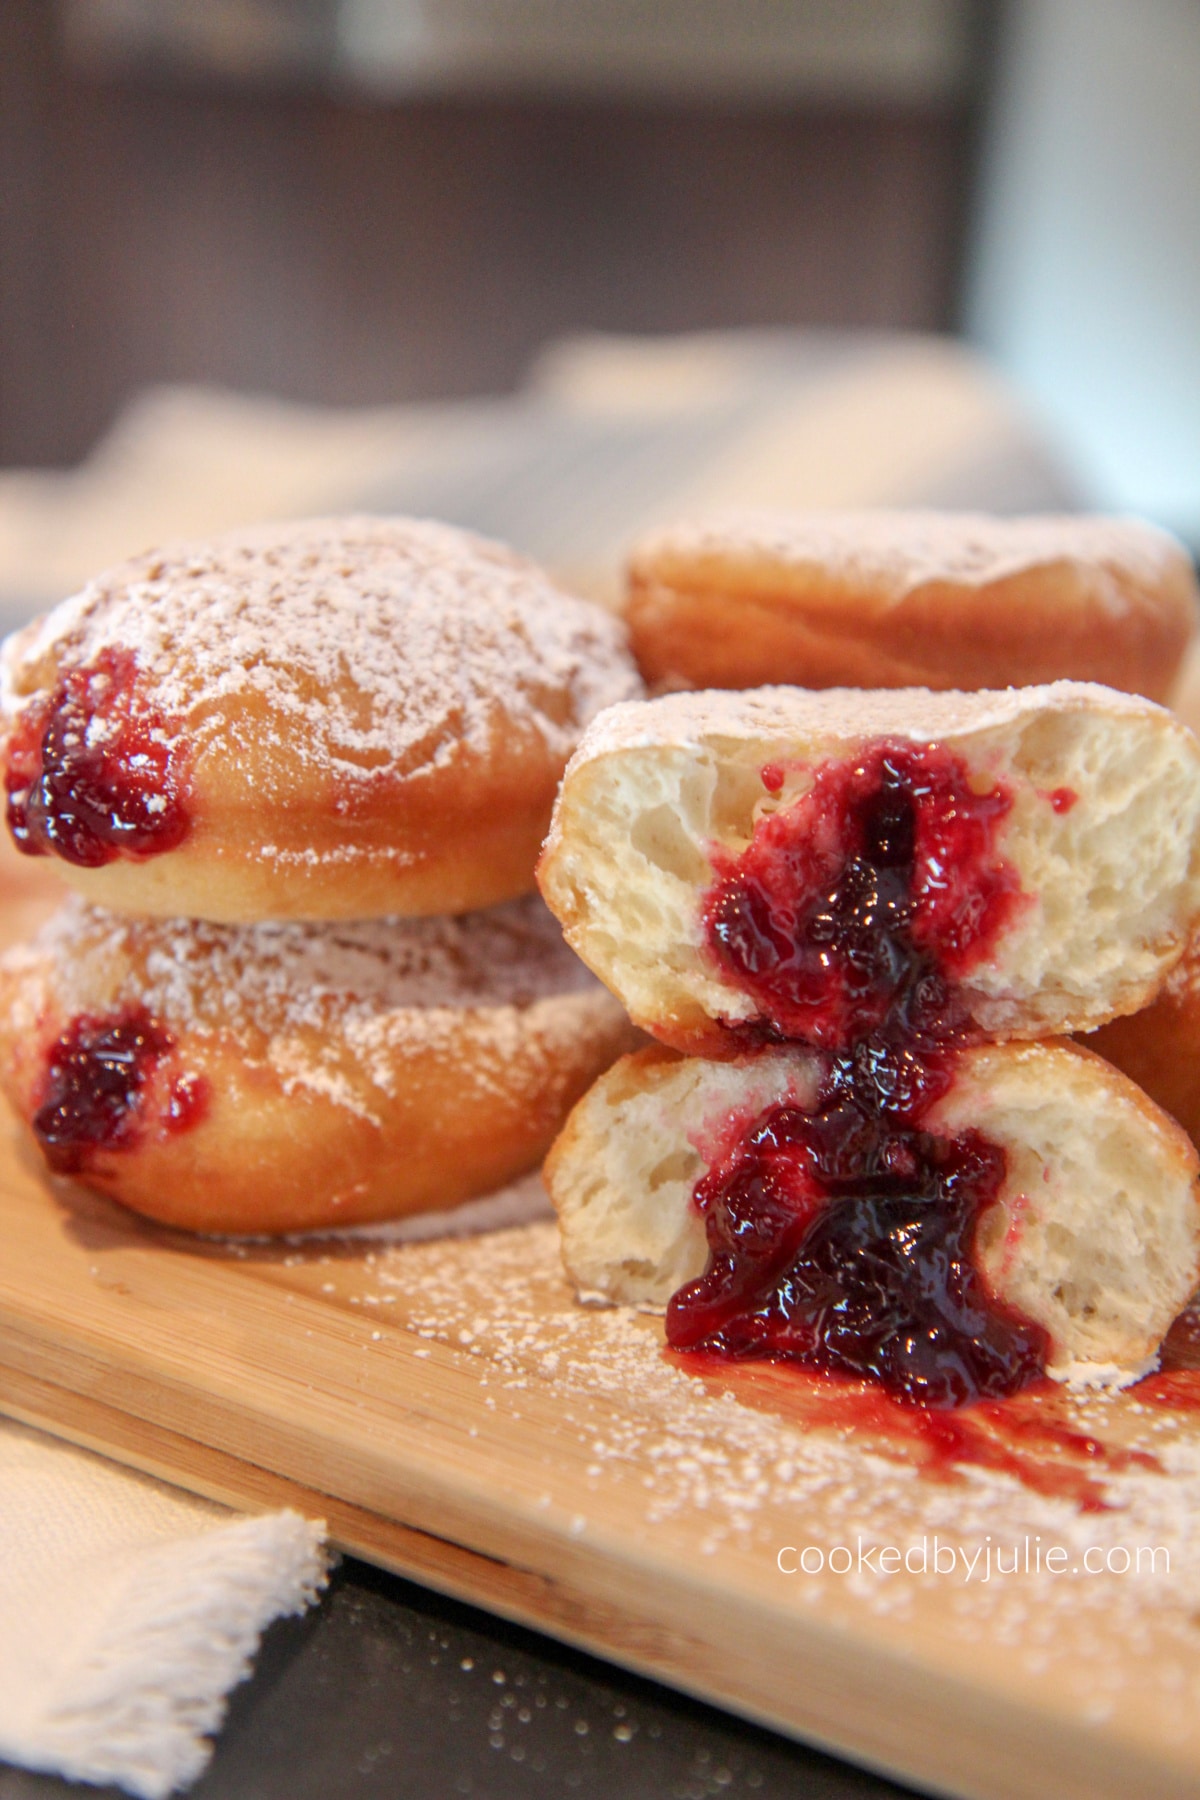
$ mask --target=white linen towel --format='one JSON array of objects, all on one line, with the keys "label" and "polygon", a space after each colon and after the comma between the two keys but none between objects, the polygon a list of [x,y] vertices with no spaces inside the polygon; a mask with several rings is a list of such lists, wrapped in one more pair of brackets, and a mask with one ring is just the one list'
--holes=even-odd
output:
[{"label": "white linen towel", "polygon": [[0,1419],[0,1759],[98,1784],[113,1783],[146,1800],[158,1800],[195,1780],[208,1761],[230,1690],[246,1675],[263,1630],[274,1618],[305,1610],[325,1583],[324,1528],[289,1511],[245,1518],[13,1423]]}]

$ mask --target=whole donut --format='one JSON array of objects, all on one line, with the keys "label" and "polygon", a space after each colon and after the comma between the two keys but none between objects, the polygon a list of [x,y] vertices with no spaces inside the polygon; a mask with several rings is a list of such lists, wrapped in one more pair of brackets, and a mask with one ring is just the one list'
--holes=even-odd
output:
[{"label": "whole donut", "polygon": [[71,898],[33,941],[0,959],[0,1082],[55,1172],[70,1175],[158,1221],[201,1232],[260,1234],[324,1229],[442,1209],[491,1191],[538,1165],[573,1103],[635,1036],[619,1005],[574,958],[540,900],[529,897],[465,917],[323,925],[293,923],[238,926],[121,917]]},{"label": "whole donut", "polygon": [[599,607],[563,594],[539,569],[502,547],[434,522],[362,517],[268,528],[145,555],[116,568],[6,643],[0,680],[0,746],[11,831],[21,850],[59,857],[61,873],[92,900],[124,911],[219,920],[358,918],[468,911],[528,891],[559,778],[584,724],[606,704],[641,693],[622,624]]},{"label": "whole donut", "polygon": [[1135,520],[1071,517],[998,518],[965,514],[879,511],[719,517],[662,530],[635,546],[629,561],[626,612],[636,657],[647,681],[659,688],[747,688],[769,685],[970,689],[1038,685],[1065,678],[1096,682],[1165,702],[1197,626],[1197,588],[1190,558],[1167,533]]},{"label": "whole donut", "polygon": [[1156,999],[1138,1013],[1114,1020],[1079,1040],[1123,1071],[1183,1127],[1200,1149],[1200,933],[1194,932],[1182,959],[1171,972]]}]

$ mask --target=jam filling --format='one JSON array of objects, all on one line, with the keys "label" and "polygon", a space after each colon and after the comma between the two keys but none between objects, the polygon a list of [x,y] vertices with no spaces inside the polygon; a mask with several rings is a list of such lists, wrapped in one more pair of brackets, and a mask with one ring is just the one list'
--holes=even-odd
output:
[{"label": "jam filling", "polygon": [[136,656],[124,649],[105,649],[88,666],[66,672],[51,695],[22,714],[9,746],[6,776],[8,825],[17,847],[27,855],[53,854],[79,867],[97,867],[123,856],[141,859],[177,848],[191,829],[178,762],[161,719],[138,694]]},{"label": "jam filling", "polygon": [[[1013,802],[1005,787],[971,776],[962,762],[942,747],[880,744],[855,763],[831,763],[818,770],[812,787],[797,803],[761,819],[745,852],[716,864],[718,878],[703,904],[703,928],[710,953],[726,975],[756,1002],[770,1035],[838,1050],[856,1042],[886,1021],[916,1041],[941,1042],[969,1024],[954,984],[985,956],[1022,902],[1016,872],[994,853],[995,832]],[[783,775],[777,764],[761,771],[767,791],[779,791]]]},{"label": "jam filling", "polygon": [[[174,1039],[144,1008],[134,1007],[115,1017],[76,1017],[48,1052],[45,1094],[31,1124],[51,1169],[63,1174],[76,1174],[87,1168],[95,1152],[132,1149],[139,1140],[146,1121],[141,1116],[144,1088],[164,1057],[174,1048]],[[169,1132],[183,1131],[198,1123],[206,1108],[207,1088],[201,1077],[182,1075],[172,1084],[161,1121]]]},{"label": "jam filling", "polygon": [[[951,1088],[958,1049],[975,1035],[956,981],[985,955],[1022,901],[1016,873],[995,854],[995,829],[1012,805],[1005,788],[970,775],[962,762],[941,747],[880,744],[854,764],[827,764],[801,801],[761,821],[746,852],[719,869],[703,911],[707,942],[719,965],[756,1001],[767,1023],[766,1036],[803,1039],[823,1051],[823,1071],[815,1106],[773,1105],[729,1144],[694,1191],[710,1246],[706,1273],[674,1294],[667,1312],[670,1347],[734,1358],[770,1357],[877,1382],[900,1399],[942,1409],[1010,1395],[1042,1375],[1050,1346],[1046,1332],[993,1297],[973,1255],[980,1218],[999,1197],[1006,1171],[1005,1153],[974,1130],[950,1139],[922,1128],[928,1109]],[[782,788],[783,770],[769,764],[761,776],[770,792]]]},{"label": "jam filling", "polygon": [[[1043,1373],[1049,1342],[1043,1330],[993,1299],[972,1254],[980,1215],[999,1195],[1005,1172],[1005,1153],[973,1130],[951,1139],[930,1134],[878,1101],[849,1058],[833,1058],[813,1111],[785,1103],[768,1109],[699,1183],[693,1198],[705,1221],[710,1257],[705,1273],[673,1295],[666,1318],[671,1348],[742,1358],[764,1355],[794,1361],[814,1370],[876,1380],[902,1399],[944,1408],[1011,1394]],[[949,1083],[949,1060],[925,1065],[922,1101]]]}]

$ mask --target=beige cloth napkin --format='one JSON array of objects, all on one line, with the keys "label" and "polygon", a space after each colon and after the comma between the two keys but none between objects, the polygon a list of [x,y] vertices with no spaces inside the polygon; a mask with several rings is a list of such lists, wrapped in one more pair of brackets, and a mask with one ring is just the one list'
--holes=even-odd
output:
[{"label": "beige cloth napkin", "polygon": [[954,340],[905,333],[746,331],[653,338],[585,336],[548,346],[520,392],[501,398],[340,410],[198,388],[157,388],[138,395],[78,470],[0,471],[0,620],[5,626],[64,597],[96,571],[155,542],[216,532],[269,519],[359,510],[436,516],[505,540],[544,563],[581,591],[615,599],[628,541],[644,529],[715,507],[941,506],[1006,512],[1064,510],[1077,500],[1073,482],[1040,431],[982,359]]},{"label": "beige cloth napkin", "polygon": [[246,1518],[13,1423],[0,1420],[0,1759],[90,1782],[116,1784],[147,1800],[157,1800],[194,1780],[207,1763],[229,1692],[247,1673],[263,1629],[275,1618],[304,1610],[325,1582],[324,1528],[288,1511]]}]

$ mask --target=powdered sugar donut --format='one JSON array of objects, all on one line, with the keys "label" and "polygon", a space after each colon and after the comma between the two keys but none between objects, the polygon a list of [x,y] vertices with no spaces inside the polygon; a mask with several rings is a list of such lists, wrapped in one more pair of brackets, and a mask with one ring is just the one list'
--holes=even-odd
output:
[{"label": "powdered sugar donut", "polygon": [[142,1213],[189,1230],[248,1233],[320,1229],[441,1209],[493,1189],[537,1166],[573,1103],[634,1036],[620,1007],[576,961],[539,899],[529,897],[465,917],[325,925],[291,923],[244,926],[130,919],[70,899],[34,940],[0,960],[0,1082],[51,1164]]},{"label": "powdered sugar donut", "polygon": [[1079,517],[996,518],[977,515],[882,511],[722,517],[659,531],[636,546],[630,559],[627,610],[635,653],[647,680],[662,687],[749,688],[775,683],[812,687],[995,688],[1041,684],[1063,678],[1096,682],[1166,701],[1196,628],[1197,589],[1190,559],[1176,539],[1138,520]]},{"label": "powdered sugar donut", "polygon": [[61,872],[93,900],[125,911],[232,921],[462,912],[528,891],[560,774],[584,724],[606,704],[641,693],[621,624],[598,607],[563,594],[541,571],[503,548],[434,522],[363,518],[274,527],[146,555],[118,567],[8,642],[3,659],[3,760],[10,830],[23,851],[59,857]]}]

